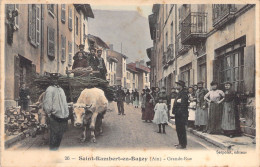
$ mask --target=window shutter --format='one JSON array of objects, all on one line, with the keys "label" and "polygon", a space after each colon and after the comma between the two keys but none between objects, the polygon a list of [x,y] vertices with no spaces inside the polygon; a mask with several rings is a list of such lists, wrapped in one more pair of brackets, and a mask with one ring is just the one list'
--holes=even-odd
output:
[{"label": "window shutter", "polygon": [[68,19],[69,21],[68,24],[69,22],[68,27],[71,31],[72,29],[72,10],[73,9],[69,8],[69,19]]},{"label": "window shutter", "polygon": [[29,37],[28,35],[30,42],[32,38],[32,5],[28,5],[28,31]]},{"label": "window shutter", "polygon": [[219,82],[219,74],[218,76],[219,72],[218,73],[219,70],[219,63],[220,65],[219,60],[213,60],[213,80]]},{"label": "window shutter", "polygon": [[68,41],[68,65],[71,66],[72,66],[72,43]]},{"label": "window shutter", "polygon": [[55,30],[49,27],[48,28],[48,56],[50,56],[53,60],[55,57]]},{"label": "window shutter", "polygon": [[[18,15],[18,16],[15,17],[15,27],[19,28],[19,18],[19,14]],[[19,13],[19,8],[19,4],[16,4],[15,6],[15,10],[18,11],[18,13]]]},{"label": "window shutter", "polygon": [[244,76],[245,88],[245,92],[248,92],[254,94],[255,92],[255,45],[251,45],[249,46],[244,48]]},{"label": "window shutter", "polygon": [[66,11],[65,4],[61,4],[61,20],[64,24],[65,22],[65,15]]},{"label": "window shutter", "polygon": [[62,35],[61,34],[61,38],[62,42],[61,40],[61,46],[62,50],[60,51],[62,51],[61,58],[61,62],[65,62],[66,60],[66,45],[65,47],[66,43],[66,37]]},{"label": "window shutter", "polygon": [[40,5],[37,5],[36,8],[36,44],[39,45],[40,43]]},{"label": "window shutter", "polygon": [[14,97],[15,99],[19,99],[19,95],[20,81],[20,58],[19,56],[15,56],[14,59]]},{"label": "window shutter", "polygon": [[32,31],[31,34],[32,32],[31,41],[33,44],[36,44],[36,6],[34,3],[32,6],[32,21],[31,28]]}]

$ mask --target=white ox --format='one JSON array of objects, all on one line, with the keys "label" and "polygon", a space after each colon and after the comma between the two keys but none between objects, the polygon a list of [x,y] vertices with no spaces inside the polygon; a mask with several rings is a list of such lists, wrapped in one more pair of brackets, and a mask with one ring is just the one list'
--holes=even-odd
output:
[{"label": "white ox", "polygon": [[[77,104],[73,104],[74,125],[76,127],[80,127],[84,126],[83,137],[81,140],[83,143],[86,139],[88,127],[91,131],[91,138],[92,142],[96,142],[95,134],[95,130],[99,130],[99,133],[103,132],[102,131],[101,125],[103,116],[106,112],[108,104],[108,101],[105,96],[104,91],[98,88],[91,88],[89,89],[84,89],[81,93],[76,103]],[[100,125],[101,126],[97,129],[96,125]],[[96,124],[98,120],[99,124]],[[90,124],[87,123],[90,122]]]}]

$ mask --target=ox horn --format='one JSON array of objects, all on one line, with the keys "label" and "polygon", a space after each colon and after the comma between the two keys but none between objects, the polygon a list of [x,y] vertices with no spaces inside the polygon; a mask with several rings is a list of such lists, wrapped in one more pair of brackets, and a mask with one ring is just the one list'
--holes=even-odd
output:
[{"label": "ox horn", "polygon": [[91,108],[92,104],[91,105],[87,105],[87,103],[85,107],[87,108]]}]

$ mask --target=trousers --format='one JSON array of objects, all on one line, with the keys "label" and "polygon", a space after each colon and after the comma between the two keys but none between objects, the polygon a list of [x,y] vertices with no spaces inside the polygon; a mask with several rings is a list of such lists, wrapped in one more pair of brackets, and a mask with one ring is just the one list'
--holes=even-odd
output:
[{"label": "trousers", "polygon": [[64,133],[66,131],[68,124],[68,122],[66,121],[58,121],[51,117],[50,116],[49,122],[50,120],[50,142],[49,146],[50,150],[58,150],[59,147]]},{"label": "trousers", "polygon": [[176,115],[175,117],[176,129],[179,142],[179,143],[182,147],[186,147],[187,145],[187,137],[186,130],[187,118],[183,116],[178,116]]},{"label": "trousers", "polygon": [[118,112],[120,114],[124,114],[124,102],[123,101],[119,101],[117,102]]}]

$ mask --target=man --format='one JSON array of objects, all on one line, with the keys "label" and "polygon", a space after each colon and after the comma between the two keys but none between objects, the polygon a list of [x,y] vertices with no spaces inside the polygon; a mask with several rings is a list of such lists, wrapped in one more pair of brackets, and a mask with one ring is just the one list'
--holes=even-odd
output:
[{"label": "man", "polygon": [[176,87],[179,92],[178,93],[174,102],[174,105],[172,110],[172,114],[175,114],[175,119],[177,135],[178,136],[179,144],[176,144],[177,149],[185,149],[187,145],[186,127],[188,119],[188,104],[189,106],[188,99],[188,94],[186,90],[184,89],[185,85],[185,82],[180,80],[177,83],[176,81],[177,86]]},{"label": "man", "polygon": [[67,128],[69,112],[65,94],[63,90],[58,84],[58,74],[56,73],[51,73],[50,76],[51,86],[48,87],[43,101],[43,108],[44,110],[47,114],[49,119],[50,127],[50,150],[56,150],[59,148],[62,138],[63,135]]},{"label": "man", "polygon": [[198,88],[198,89],[195,93],[197,101],[197,104],[195,118],[195,128],[200,131],[206,132],[206,127],[208,119],[208,110],[207,105],[208,107],[206,100],[205,101],[204,97],[208,92],[208,90],[207,89],[203,87],[203,82],[199,82],[198,84],[197,82]]},{"label": "man", "polygon": [[25,83],[21,83],[21,88],[19,92],[20,102],[21,108],[22,110],[27,111],[30,98],[30,92],[28,88],[27,88]]},{"label": "man", "polygon": [[98,68],[99,62],[96,55],[96,49],[93,47],[91,47],[90,50],[89,61],[89,65],[92,67],[93,71],[99,71]]},{"label": "man", "polygon": [[118,111],[118,115],[125,115],[124,111],[124,107],[125,93],[122,89],[121,85],[118,86],[117,95],[117,103]]},{"label": "man", "polygon": [[104,60],[101,56],[102,54],[102,49],[98,49],[97,52],[97,57],[98,63],[99,63],[97,67],[98,67],[98,71],[100,72],[98,76],[102,79],[106,80],[107,69],[106,68]]}]

